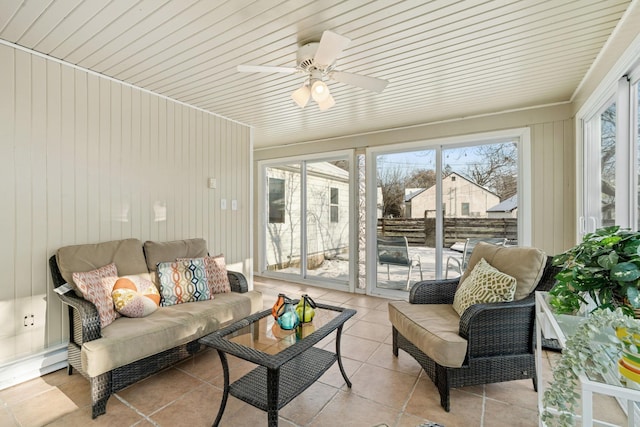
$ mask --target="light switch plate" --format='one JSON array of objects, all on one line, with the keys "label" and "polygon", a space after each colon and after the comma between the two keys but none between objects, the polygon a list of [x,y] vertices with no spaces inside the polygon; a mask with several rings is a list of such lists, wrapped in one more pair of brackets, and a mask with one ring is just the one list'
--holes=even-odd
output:
[{"label": "light switch plate", "polygon": [[220,206],[222,210],[226,210],[227,208],[227,200],[225,199],[221,199],[220,204]]},{"label": "light switch plate", "polygon": [[236,211],[238,209],[238,205],[237,200],[232,200],[231,203],[231,210]]}]

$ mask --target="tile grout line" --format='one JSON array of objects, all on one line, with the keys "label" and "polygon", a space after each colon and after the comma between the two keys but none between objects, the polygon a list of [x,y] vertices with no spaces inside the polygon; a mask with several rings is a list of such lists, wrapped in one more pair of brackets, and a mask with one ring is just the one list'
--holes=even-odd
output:
[{"label": "tile grout line", "polygon": [[[143,420],[140,420],[133,424],[131,425],[134,426],[144,420],[148,421],[149,422],[153,425],[157,427],[161,426],[158,424],[131,404],[117,393],[115,393],[111,396],[114,396],[119,400],[126,406],[135,412],[143,418]],[[159,410],[163,409],[168,405],[166,405],[161,408],[159,408]],[[157,412],[156,410],[154,413]]]},{"label": "tile grout line", "polygon": [[414,393],[418,385],[420,377],[420,372],[416,377],[414,383],[410,392],[402,407],[395,424],[396,427],[399,427],[400,421],[402,418],[402,416],[406,414],[406,408]]}]

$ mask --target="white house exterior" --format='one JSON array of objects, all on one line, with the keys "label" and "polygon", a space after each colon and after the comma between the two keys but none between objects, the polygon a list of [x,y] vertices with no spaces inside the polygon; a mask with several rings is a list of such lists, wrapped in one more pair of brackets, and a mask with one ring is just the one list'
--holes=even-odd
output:
[{"label": "white house exterior", "polygon": [[[306,238],[302,240],[307,244],[308,263],[310,269],[319,264],[327,257],[329,258],[348,249],[349,239],[349,172],[327,162],[307,163],[307,210]],[[301,252],[301,234],[300,219],[301,200],[300,173],[299,168],[293,166],[289,168],[267,168],[267,175],[269,184],[267,242],[266,255],[268,269],[281,269],[299,263]]]},{"label": "white house exterior", "polygon": [[[478,185],[459,174],[454,172],[443,178],[442,182],[443,192],[443,209],[445,217],[465,217],[484,218],[488,217],[487,210],[491,207],[497,205],[500,201],[499,197],[494,193]],[[413,191],[405,200],[405,215],[409,218],[416,218],[431,217],[435,217],[436,199],[436,190],[435,185],[422,191]]]}]

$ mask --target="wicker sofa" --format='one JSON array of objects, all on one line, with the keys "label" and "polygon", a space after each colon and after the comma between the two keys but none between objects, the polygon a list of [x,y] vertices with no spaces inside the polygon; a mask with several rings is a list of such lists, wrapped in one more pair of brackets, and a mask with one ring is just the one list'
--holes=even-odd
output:
[{"label": "wicker sofa", "polygon": [[[246,279],[241,273],[228,271],[232,292],[219,294],[213,299],[158,308],[154,313],[142,318],[120,317],[102,329],[96,306],[83,298],[73,287],[72,272],[86,272],[114,262],[120,275],[146,275],[155,282],[155,267],[158,262],[174,261],[178,258],[196,258],[208,255],[204,239],[194,239],[169,242],[142,242],[137,239],[126,239],[117,241],[62,247],[49,260],[54,285],[61,300],[68,306],[69,316],[68,373],[72,374],[74,368],[90,381],[93,418],[105,413],[108,398],[114,393],[193,354],[200,349],[198,339],[234,321],[263,309],[262,296],[258,291],[249,291]],[[61,293],[60,289],[69,289],[65,292]]]},{"label": "wicker sofa", "polygon": [[[450,408],[450,388],[532,378],[534,387],[537,391],[535,359],[535,291],[549,290],[553,285],[559,269],[551,265],[551,258],[533,248],[501,248],[481,242],[475,249],[469,262],[469,269],[460,278],[418,282],[411,288],[409,302],[401,301],[389,303],[389,318],[392,324],[392,352],[398,358],[398,350],[402,349],[417,360],[439,390],[441,407],[448,412]],[[517,278],[519,282],[524,279],[530,282],[512,302],[486,303],[471,305],[460,317],[452,307],[457,288],[480,258],[484,258],[498,269]],[[528,264],[530,268],[523,277],[523,264]],[[514,274],[509,269],[521,270]]]}]

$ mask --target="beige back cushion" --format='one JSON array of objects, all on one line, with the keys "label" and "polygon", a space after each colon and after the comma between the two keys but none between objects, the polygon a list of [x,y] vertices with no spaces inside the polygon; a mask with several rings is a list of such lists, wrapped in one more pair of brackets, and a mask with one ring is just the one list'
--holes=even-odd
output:
[{"label": "beige back cushion", "polygon": [[142,274],[149,275],[142,248],[142,242],[137,239],[125,239],[94,244],[73,245],[60,248],[56,253],[56,258],[59,270],[66,282],[73,285],[77,294],[79,290],[73,281],[72,274],[76,272],[88,272],[114,262],[120,276]]},{"label": "beige back cushion", "polygon": [[179,258],[200,258],[208,255],[207,245],[205,240],[200,238],[190,239],[162,242],[146,241],[144,244],[144,252],[148,269],[152,274],[152,278],[155,279],[155,274],[153,274],[157,269],[157,264],[161,262],[172,262]]},{"label": "beige back cushion", "polygon": [[483,258],[492,266],[499,271],[515,278],[517,282],[514,300],[519,300],[525,298],[534,290],[542,276],[546,261],[546,254],[537,248],[525,247],[510,247],[498,246],[482,242],[477,244],[472,253],[467,267],[459,282],[461,284],[469,275],[477,263]]}]

